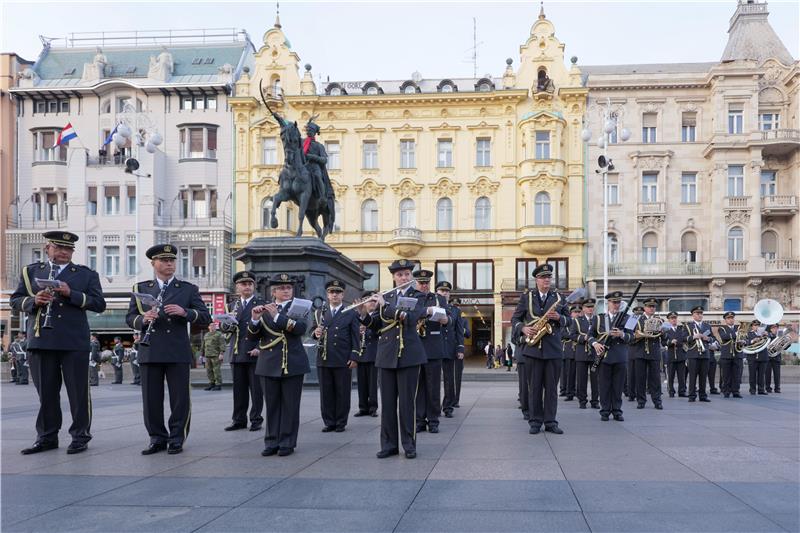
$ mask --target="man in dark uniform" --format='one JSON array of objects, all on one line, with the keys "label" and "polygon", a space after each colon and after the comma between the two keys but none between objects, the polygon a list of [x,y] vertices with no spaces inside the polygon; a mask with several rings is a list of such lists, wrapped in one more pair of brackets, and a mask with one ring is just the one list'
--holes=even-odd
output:
[{"label": "man in dark uniform", "polygon": [[255,373],[259,352],[255,342],[247,339],[247,328],[251,318],[251,312],[254,307],[267,303],[261,296],[255,294],[255,274],[249,271],[239,271],[232,277],[238,296],[231,311],[235,322],[221,324],[220,329],[228,335],[227,360],[231,365],[233,385],[233,404],[232,423],[223,429],[231,431],[247,428],[249,406],[250,431],[260,431],[264,420],[262,415],[264,404],[260,380]]},{"label": "man in dark uniform", "polygon": [[627,344],[631,341],[632,337],[631,333],[624,329],[619,329],[613,326],[620,312],[620,306],[622,295],[622,291],[613,291],[605,295],[608,311],[594,316],[591,323],[588,342],[601,361],[597,368],[599,392],[601,408],[600,413],[602,421],[608,421],[610,415],[617,421],[624,421],[622,406],[622,398],[628,354]]},{"label": "man in dark uniform", "polygon": [[114,338],[114,343],[112,361],[115,376],[112,384],[123,384],[123,362],[125,357],[124,354],[124,347],[122,343],[121,337],[118,336]]},{"label": "man in dark uniform", "polygon": [[100,350],[100,344],[95,333],[91,335],[90,346],[89,369],[90,372],[89,377],[89,386],[99,386],[99,367],[102,361]]},{"label": "man in dark uniform", "polygon": [[550,290],[553,267],[546,263],[537,267],[533,273],[537,287],[526,291],[520,296],[518,304],[512,316],[511,323],[514,338],[532,337],[536,332],[532,326],[538,322],[541,317],[545,317],[553,333],[547,333],[535,344],[523,343],[521,347],[522,356],[526,358],[524,366],[529,393],[529,434],[538,434],[543,423],[545,430],[557,434],[562,434],[563,430],[559,426],[556,418],[558,393],[556,388],[560,374],[562,361],[561,344],[561,330],[569,324],[566,308],[557,292]]},{"label": "man in dark uniform", "polygon": [[310,364],[301,340],[308,327],[306,319],[288,317],[294,295],[293,279],[286,273],[280,273],[268,279],[273,302],[253,307],[251,313],[251,320],[248,326],[248,339],[258,342],[259,354],[255,372],[260,378],[266,406],[266,417],[265,448],[260,454],[265,457],[274,455],[285,456],[291,455],[296,447],[299,428],[300,406],[304,376],[310,372]]},{"label": "man in dark uniform", "polygon": [[[638,351],[634,350],[631,345],[628,345],[628,363],[626,369],[625,394],[629,401],[636,401],[636,369],[635,360],[638,359]],[[634,315],[640,316],[644,313],[644,306],[636,306],[632,309]]]},{"label": "man in dark uniform", "polygon": [[[378,334],[360,323],[359,328],[361,342],[357,370],[357,381],[359,404],[359,411],[353,415],[357,417],[366,416],[377,417],[378,403],[378,373],[375,363],[377,354]],[[368,314],[374,312],[377,307],[377,302],[369,299],[376,291],[366,291],[360,296],[368,301],[362,304]]]},{"label": "man in dark uniform", "polygon": [[597,376],[597,372],[591,372],[591,366],[594,360],[594,351],[588,343],[591,321],[594,311],[596,300],[592,298],[582,301],[582,314],[574,319],[568,331],[571,339],[575,342],[576,390],[580,408],[585,410],[588,399],[587,382],[591,381],[591,408],[599,409],[599,398]]},{"label": "man in dark uniform", "polygon": [[[755,396],[756,392],[760,395],[767,395],[765,388],[765,376],[769,358],[765,345],[763,349],[753,354],[748,354],[749,393]],[[763,338],[768,336],[768,330],[760,330],[762,323],[758,320],[751,321],[751,331],[748,333],[747,340],[748,345],[754,344],[763,340]]]},{"label": "man in dark uniform", "polygon": [[[405,258],[393,262],[389,267],[396,287],[404,287],[385,295],[377,294],[372,297],[378,302],[378,309],[368,315],[364,311],[362,323],[380,334],[376,362],[378,368],[381,398],[381,449],[376,455],[380,459],[399,454],[398,438],[402,443],[406,458],[412,459],[416,457],[415,406],[420,367],[427,361],[424,347],[416,329],[417,322],[427,315],[421,294],[411,287],[413,263]],[[412,309],[399,305],[401,297],[417,299]]]},{"label": "man in dark uniform", "polygon": [[417,325],[417,331],[421,339],[428,361],[421,367],[416,399],[416,432],[428,431],[432,433],[439,433],[439,415],[442,409],[441,400],[442,362],[445,348],[444,329],[450,319],[446,316],[437,320],[432,320],[431,315],[437,306],[444,310],[447,300],[442,296],[430,291],[430,281],[433,275],[432,271],[421,269],[412,273],[417,283],[417,290],[427,313],[421,318]]},{"label": "man in dark uniform", "polygon": [[[72,441],[67,450],[68,455],[85,451],[91,436],[91,403],[88,380],[89,329],[86,310],[102,314],[106,305],[97,273],[85,266],[73,264],[71,260],[78,236],[70,232],[52,231],[43,234],[47,242],[45,250],[48,260],[24,267],[19,285],[11,297],[11,306],[15,311],[28,313],[28,345],[30,372],[40,400],[40,407],[36,423],[37,440],[31,447],[21,450],[26,455],[57,448],[62,418],[60,402],[60,392],[62,380],[66,388],[73,422],[69,429]],[[48,278],[59,281],[60,286],[46,291],[36,280]],[[51,327],[47,327],[47,315],[51,318]]]},{"label": "man in dark uniform", "polygon": [[736,340],[739,328],[735,321],[735,312],[729,311],[723,314],[724,324],[719,326],[717,330],[720,340],[720,358],[719,363],[721,378],[721,386],[722,392],[725,398],[729,398],[731,395],[735,398],[741,398],[740,389],[740,377],[741,373],[739,368],[743,363],[742,359],[743,355],[741,351],[742,345],[737,345]]},{"label": "man in dark uniform", "polygon": [[644,302],[644,312],[638,319],[633,332],[633,339],[630,346],[630,351],[636,354],[633,363],[636,367],[636,388],[637,408],[642,410],[645,406],[648,392],[656,410],[662,410],[660,367],[661,363],[661,339],[662,331],[660,327],[655,331],[648,331],[646,325],[649,320],[658,320],[654,313],[657,305],[656,300],[651,298]]},{"label": "man in dark uniform", "polygon": [[[464,354],[462,353],[460,357],[458,357],[454,360],[455,372],[455,394],[453,408],[460,408],[460,396],[464,364]],[[459,321],[457,326],[461,329],[463,338],[467,339],[471,337],[471,332],[468,319],[461,312],[459,305],[460,301],[455,297],[452,301],[452,305],[459,310]]]},{"label": "man in dark uniform", "polygon": [[[199,327],[206,327],[212,321],[207,308],[200,296],[198,287],[192,284],[174,277],[176,262],[176,248],[168,244],[159,244],[149,248],[146,253],[154,269],[155,279],[141,282],[134,285],[126,321],[130,327],[143,333],[138,356],[140,367],[143,404],[144,423],[150,437],[150,444],[141,453],[146,456],[166,449],[170,455],[181,453],[189,432],[191,415],[190,386],[190,367],[193,361],[193,354],[189,340],[187,324]],[[169,419],[169,432],[164,425],[164,381],[168,387],[171,413]],[[148,294],[160,300],[160,305],[146,309],[137,293]]]},{"label": "man in dark uniform", "polygon": [[17,385],[28,385],[28,375],[29,363],[27,359],[27,343],[24,332],[19,332],[14,342],[11,343],[10,349],[11,355],[16,371],[15,381]]},{"label": "man in dark uniform", "polygon": [[686,397],[686,353],[684,347],[687,336],[685,327],[678,325],[677,321],[678,315],[674,312],[670,312],[667,316],[669,325],[664,331],[662,338],[662,342],[667,350],[668,380],[668,389],[670,397],[674,397],[676,392],[674,386],[676,375],[678,380],[678,397]]},{"label": "man in dark uniform", "polygon": [[575,358],[576,342],[571,339],[571,329],[574,325],[574,321],[578,318],[581,312],[581,306],[576,304],[570,307],[570,317],[569,322],[562,335],[562,347],[563,361],[561,377],[564,386],[565,396],[565,401],[572,401],[576,394],[576,373]]},{"label": "man in dark uniform", "polygon": [[[765,374],[765,389],[767,393],[780,393],[780,381],[781,353],[777,353],[774,357],[770,357],[768,352],[768,361]],[[768,326],[769,336],[772,341],[778,337],[778,324]],[[774,377],[775,388],[771,388],[772,381],[770,376]]]},{"label": "man in dark uniform", "polygon": [[447,281],[439,281],[436,286],[436,291],[447,303],[445,308],[448,316],[448,323],[443,327],[445,345],[444,356],[442,360],[442,370],[444,389],[444,393],[442,401],[442,410],[446,418],[452,418],[456,399],[455,393],[456,375],[455,369],[457,360],[463,360],[464,354],[464,331],[459,325],[461,321],[461,310],[450,302],[450,295],[453,285]]},{"label": "man in dark uniform", "polygon": [[702,320],[704,310],[702,306],[697,306],[692,309],[692,320],[685,324],[686,332],[686,340],[688,348],[687,356],[689,371],[689,385],[688,390],[689,402],[695,402],[698,395],[698,378],[699,380],[699,398],[701,402],[710,402],[706,393],[706,387],[709,356],[708,346],[712,339],[712,334],[710,326]]},{"label": "man in dark uniform", "polygon": [[140,336],[139,332],[134,332],[133,337],[133,342],[129,357],[133,376],[133,380],[131,384],[139,386],[141,385],[141,376],[139,360],[138,358],[140,341]]},{"label": "man in dark uniform", "polygon": [[719,390],[716,386],[716,379],[717,359],[719,356],[719,344],[713,334],[713,329],[711,339],[708,346],[709,352],[709,364],[708,377],[709,393],[719,395]]},{"label": "man in dark uniform", "polygon": [[319,381],[321,415],[324,425],[321,432],[344,432],[347,424],[351,403],[352,379],[352,369],[357,367],[357,362],[360,352],[360,325],[358,313],[355,309],[344,311],[343,300],[345,284],[339,280],[333,279],[325,284],[327,301],[315,314],[315,327],[312,336],[319,341],[317,353],[317,369]]}]

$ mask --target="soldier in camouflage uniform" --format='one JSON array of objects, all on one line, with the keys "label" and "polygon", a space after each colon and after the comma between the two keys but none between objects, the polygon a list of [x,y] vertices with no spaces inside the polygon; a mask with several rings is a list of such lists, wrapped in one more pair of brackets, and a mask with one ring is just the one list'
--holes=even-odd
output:
[{"label": "soldier in camouflage uniform", "polygon": [[222,381],[221,372],[221,366],[226,346],[225,338],[217,329],[217,323],[211,323],[208,328],[209,332],[205,336],[203,340],[203,354],[205,358],[205,365],[207,374],[209,381],[209,386],[204,390],[221,390]]}]

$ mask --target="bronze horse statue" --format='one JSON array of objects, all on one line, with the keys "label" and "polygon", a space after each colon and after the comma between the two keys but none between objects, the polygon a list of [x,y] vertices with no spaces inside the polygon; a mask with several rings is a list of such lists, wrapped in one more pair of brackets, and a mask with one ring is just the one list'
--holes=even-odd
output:
[{"label": "bronze horse statue", "polygon": [[[319,183],[315,188],[313,182],[314,177],[308,167],[308,162],[303,151],[301,134],[296,122],[287,121],[271,109],[264,94],[263,88],[260,81],[259,87],[262,101],[280,127],[280,137],[283,145],[285,157],[284,165],[279,175],[279,191],[273,196],[270,214],[270,227],[275,229],[279,226],[276,214],[277,210],[284,201],[291,201],[299,207],[298,226],[296,237],[302,236],[303,219],[307,219],[319,238],[323,240],[333,230],[334,214],[333,201],[329,202],[324,193],[324,184]],[[319,226],[318,219],[321,215],[323,219],[323,227]],[[315,190],[323,192],[315,195]]]}]

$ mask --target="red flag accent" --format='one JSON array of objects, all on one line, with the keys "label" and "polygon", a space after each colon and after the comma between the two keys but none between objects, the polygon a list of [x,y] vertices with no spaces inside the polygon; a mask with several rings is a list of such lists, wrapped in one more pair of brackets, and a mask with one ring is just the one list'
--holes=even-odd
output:
[{"label": "red flag accent", "polygon": [[304,139],[303,150],[303,154],[307,154],[310,148],[313,137],[307,137]]}]

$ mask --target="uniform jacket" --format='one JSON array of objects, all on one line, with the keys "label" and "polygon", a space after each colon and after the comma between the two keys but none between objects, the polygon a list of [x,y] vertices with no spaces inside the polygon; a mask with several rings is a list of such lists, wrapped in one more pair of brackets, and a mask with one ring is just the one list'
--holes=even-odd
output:
[{"label": "uniform jacket", "polygon": [[102,360],[101,355],[100,345],[99,341],[90,341],[90,362],[95,364],[91,366],[95,366],[97,364],[101,363]]},{"label": "uniform jacket", "polygon": [[112,362],[114,366],[119,368],[122,367],[123,362],[124,358],[124,346],[120,343],[116,343],[113,349],[113,353]]},{"label": "uniform jacket", "polygon": [[443,327],[444,343],[444,359],[456,359],[458,353],[464,353],[464,329],[461,323],[462,318],[460,309],[448,303],[445,307],[448,317],[448,323]]},{"label": "uniform jacket", "polygon": [[375,365],[379,368],[403,368],[427,363],[426,352],[416,328],[417,322],[426,315],[426,310],[421,293],[413,289],[408,289],[405,296],[417,298],[417,303],[414,309],[405,312],[405,316],[401,318],[401,311],[397,308],[398,292],[394,291],[385,296],[385,303],[365,318],[364,324],[379,334],[378,348]]},{"label": "uniform jacket", "polygon": [[276,378],[300,375],[311,372],[307,354],[302,343],[302,337],[308,328],[308,323],[306,319],[291,320],[286,314],[291,304],[290,300],[281,304],[281,308],[274,320],[268,313],[264,313],[258,323],[253,324],[252,319],[248,326],[248,340],[256,341],[259,353],[255,371],[256,375]]},{"label": "uniform jacket", "polygon": [[343,311],[344,305],[340,308],[339,312],[334,316],[327,302],[315,314],[314,328],[321,325],[324,329],[322,336],[318,338],[317,367],[346,367],[349,361],[358,361],[361,349],[360,323],[358,313],[355,309]]},{"label": "uniform jacket", "polygon": [[[629,330],[623,330],[623,336],[616,338],[610,338],[607,350],[600,364],[613,364],[626,363],[628,355],[628,344],[632,339],[633,336]],[[595,350],[591,345],[595,342],[603,342],[603,334],[609,330],[606,327],[605,313],[601,313],[596,315],[592,318],[588,341],[589,349]],[[613,324],[616,314],[613,318],[609,318],[609,325],[613,330]]]},{"label": "uniform jacket", "polygon": [[701,322],[697,328],[700,333],[706,335],[710,340],[702,340],[703,346],[705,350],[701,351],[696,340],[691,337],[695,334],[696,323],[692,320],[691,320],[683,325],[686,332],[687,354],[687,359],[708,359],[710,356],[709,345],[714,339],[710,326],[705,322]]},{"label": "uniform jacket", "polygon": [[[662,337],[662,342],[667,350],[667,363],[686,361],[687,358],[685,348],[687,329],[678,323],[674,328],[671,326],[664,330]],[[673,339],[675,342],[673,345]]]},{"label": "uniform jacket", "polygon": [[582,362],[594,361],[596,352],[588,343],[589,333],[591,325],[591,321],[585,314],[581,314],[580,316],[573,320],[569,327],[568,332],[569,337],[575,344],[575,360]]},{"label": "uniform jacket", "polygon": [[[557,300],[560,296],[554,291],[549,291],[545,297],[544,301],[540,300],[538,290],[534,288],[523,292],[511,320],[512,330],[514,338],[522,337],[522,327],[541,317]],[[544,336],[540,342],[535,345],[521,344],[522,354],[527,357],[545,359],[562,359],[562,348],[561,344],[562,330],[569,324],[570,320],[565,302],[562,298],[555,310],[561,315],[558,320],[549,320],[553,333]]]},{"label": "uniform jacket", "polygon": [[575,360],[576,342],[572,338],[571,332],[574,325],[574,319],[570,317],[567,325],[562,332],[562,352],[564,359],[568,359]]},{"label": "uniform jacket", "polygon": [[37,262],[23,268],[20,283],[11,297],[11,306],[14,310],[27,313],[30,317],[27,328],[28,350],[81,351],[89,351],[90,333],[86,311],[101,313],[105,311],[106,306],[98,274],[86,266],[69,263],[63,266],[56,279],[69,284],[71,291],[70,296],[66,298],[56,294],[51,309],[52,329],[45,329],[40,327],[44,322],[47,306],[36,306],[34,300],[35,294],[40,290],[35,283],[35,279],[48,279],[50,272],[50,263]]},{"label": "uniform jacket", "polygon": [[[428,360],[443,359],[446,347],[445,338],[447,334],[446,327],[441,324],[437,321],[428,320],[424,313],[422,318],[421,318],[417,328],[421,338],[426,354]],[[420,296],[426,313],[427,307],[436,306],[446,308],[447,303],[443,296],[432,292],[429,292]]]},{"label": "uniform jacket", "polygon": [[247,304],[242,307],[234,305],[237,325],[229,325],[225,323],[220,323],[220,331],[226,334],[228,343],[225,360],[230,363],[248,363],[255,364],[257,361],[257,357],[250,356],[249,352],[253,350],[256,346],[256,342],[247,340],[247,327],[251,319],[251,314],[253,307],[265,304],[266,302],[262,297],[255,295],[250,298]]},{"label": "uniform jacket", "polygon": [[377,356],[378,334],[370,328],[364,326],[364,331],[360,335],[360,352],[357,361],[360,363],[373,363],[374,365]]},{"label": "uniform jacket", "polygon": [[635,331],[643,332],[645,327],[646,315],[642,314],[638,319],[632,337],[631,344],[629,349],[633,359],[661,360],[661,339],[663,332],[658,337],[650,338],[642,338],[636,339]]},{"label": "uniform jacket", "polygon": [[735,341],[739,327],[738,323],[731,326],[724,324],[717,327],[717,333],[720,339],[720,359],[742,359],[745,355],[740,349],[736,349]]},{"label": "uniform jacket", "polygon": [[203,355],[207,358],[216,358],[221,354],[223,354],[226,348],[226,343],[223,335],[219,330],[212,332],[208,332],[204,335],[203,342]]},{"label": "uniform jacket", "polygon": [[[188,282],[174,278],[165,290],[161,308],[151,330],[149,346],[140,345],[138,355],[139,363],[193,363],[193,355],[187,331],[187,324],[203,327],[211,323],[211,318],[207,308],[200,297],[198,287]],[[143,314],[148,309],[132,294],[126,319],[127,324],[133,329],[141,332],[143,338],[148,326],[144,323]],[[154,280],[140,282],[134,285],[134,292],[146,293],[158,298],[160,291],[158,282]],[[162,309],[169,304],[176,304],[185,309],[187,314],[183,317],[167,315]]]}]

